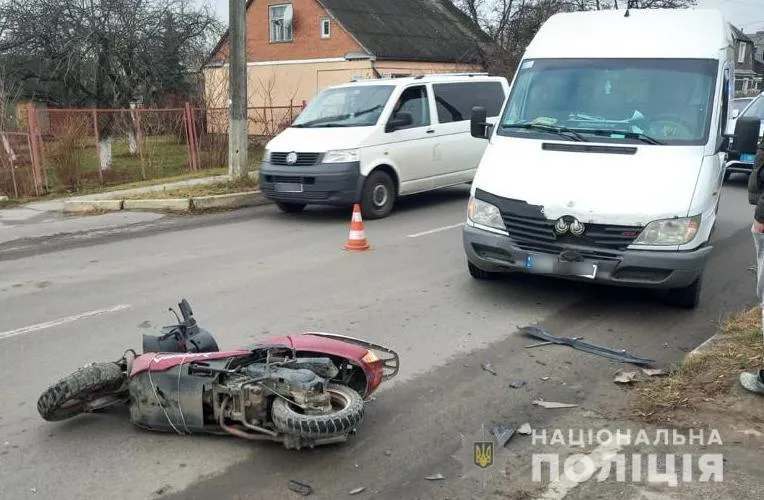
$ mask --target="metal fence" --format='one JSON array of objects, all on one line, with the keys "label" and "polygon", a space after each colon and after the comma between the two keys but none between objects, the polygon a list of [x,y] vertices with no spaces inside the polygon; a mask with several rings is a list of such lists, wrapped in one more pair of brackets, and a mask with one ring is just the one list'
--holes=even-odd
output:
[{"label": "metal fence", "polygon": [[[15,198],[44,195],[51,192],[73,192],[146,180],[169,177],[206,170],[225,169],[228,156],[228,109],[200,108],[187,104],[183,107],[163,109],[148,108],[116,109],[55,109],[26,106],[18,114],[14,130],[0,131],[0,194]],[[288,126],[304,108],[304,104],[274,107],[253,107],[248,109],[251,167],[256,166],[263,143]]]}]

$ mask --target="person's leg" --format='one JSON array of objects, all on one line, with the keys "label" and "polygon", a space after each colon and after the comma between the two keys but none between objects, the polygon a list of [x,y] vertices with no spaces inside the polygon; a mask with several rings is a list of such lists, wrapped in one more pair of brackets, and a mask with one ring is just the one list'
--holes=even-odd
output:
[{"label": "person's leg", "polygon": [[756,272],[757,278],[756,291],[758,300],[762,310],[762,334],[764,338],[764,233],[759,233],[754,230],[752,225],[751,231],[753,236],[757,267]]},{"label": "person's leg", "polygon": [[[764,339],[764,233],[758,233],[752,225],[751,231],[754,243],[757,267],[756,270],[757,279],[756,290],[758,300],[761,307],[761,319],[762,317],[761,329],[762,335]],[[747,372],[740,373],[740,382],[743,387],[749,391],[764,394],[764,370],[757,370],[751,373]]]}]

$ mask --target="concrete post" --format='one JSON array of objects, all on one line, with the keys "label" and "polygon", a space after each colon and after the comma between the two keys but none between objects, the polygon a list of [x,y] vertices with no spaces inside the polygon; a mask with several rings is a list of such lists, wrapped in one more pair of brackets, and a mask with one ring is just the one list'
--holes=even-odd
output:
[{"label": "concrete post", "polygon": [[229,41],[230,45],[229,54],[229,93],[230,97],[229,108],[229,174],[233,180],[242,178],[247,174],[248,166],[247,82],[246,31],[246,0],[229,0]]}]

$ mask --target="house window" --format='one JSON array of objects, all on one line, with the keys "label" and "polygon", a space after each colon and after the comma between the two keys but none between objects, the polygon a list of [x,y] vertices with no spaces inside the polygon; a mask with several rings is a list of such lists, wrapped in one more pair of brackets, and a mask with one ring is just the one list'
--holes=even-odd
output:
[{"label": "house window", "polygon": [[321,31],[321,38],[329,38],[330,36],[330,19],[327,17],[325,17],[321,19],[320,27]]},{"label": "house window", "polygon": [[742,42],[741,42],[739,46],[738,63],[744,63],[745,61],[746,44]]},{"label": "house window", "polygon": [[293,8],[291,4],[284,4],[280,5],[273,5],[269,7],[270,25],[270,39],[271,43],[278,42],[291,42],[293,38],[293,27],[292,23],[293,13]]}]

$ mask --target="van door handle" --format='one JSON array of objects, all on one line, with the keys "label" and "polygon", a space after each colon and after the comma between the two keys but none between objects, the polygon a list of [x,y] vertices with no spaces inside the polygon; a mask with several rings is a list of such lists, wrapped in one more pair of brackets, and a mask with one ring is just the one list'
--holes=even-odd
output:
[{"label": "van door handle", "polygon": [[436,131],[434,129],[430,129],[425,132],[428,134],[432,134]]}]

